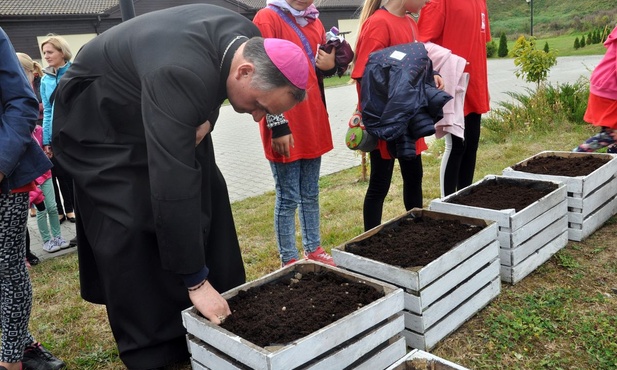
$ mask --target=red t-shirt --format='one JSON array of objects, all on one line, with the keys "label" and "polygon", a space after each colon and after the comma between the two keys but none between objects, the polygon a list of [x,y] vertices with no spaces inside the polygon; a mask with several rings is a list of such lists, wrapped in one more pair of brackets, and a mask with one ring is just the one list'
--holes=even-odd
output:
[{"label": "red t-shirt", "polygon": [[[419,32],[415,22],[410,16],[400,17],[392,14],[386,10],[380,8],[367,19],[362,26],[357,38],[356,51],[356,58],[351,76],[355,80],[361,79],[370,54],[376,51],[392,46],[400,44],[409,43],[417,40],[419,36]],[[381,157],[385,159],[391,159],[385,141],[379,140],[378,146],[380,150]],[[416,153],[420,154],[428,148],[423,137],[416,141]],[[360,82],[357,86],[359,101],[361,100],[360,89]]]},{"label": "red t-shirt", "polygon": [[465,72],[469,73],[470,78],[465,97],[464,114],[475,113],[483,114],[489,111],[490,107],[489,103],[490,99],[488,88],[486,43],[491,40],[488,12],[485,0],[433,0],[425,5],[421,11],[418,25],[420,32],[419,39],[424,42],[430,41],[451,50],[455,54],[467,60]]},{"label": "red t-shirt", "polygon": [[[319,157],[333,149],[332,135],[327,112],[322,99],[315,69],[311,68],[309,74],[309,78],[307,90],[307,98],[290,110],[284,113],[285,118],[289,121],[289,126],[293,134],[294,146],[290,148],[290,157],[285,157],[273,151],[271,144],[271,130],[267,128],[265,119],[260,120],[260,128],[264,150],[267,159],[271,161],[288,163],[301,159],[311,159]],[[261,32],[264,38],[278,38],[291,41],[298,45],[301,49],[305,50],[300,38],[293,28],[274,11],[265,7],[257,12],[253,20]],[[298,26],[307,39],[315,56],[317,51],[317,44],[325,44],[325,31],[322,23],[318,19],[304,27]]]}]

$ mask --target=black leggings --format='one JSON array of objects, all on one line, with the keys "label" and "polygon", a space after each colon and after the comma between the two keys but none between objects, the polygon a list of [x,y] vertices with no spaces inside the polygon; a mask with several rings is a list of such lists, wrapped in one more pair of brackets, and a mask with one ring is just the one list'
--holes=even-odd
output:
[{"label": "black leggings", "polygon": [[[363,212],[365,231],[381,224],[383,209],[383,204],[389,190],[391,182],[395,160],[393,159],[383,159],[380,154],[379,149],[370,152],[370,176],[369,185],[365,196]],[[422,189],[422,182],[423,172],[421,156],[417,155],[414,159],[408,160],[398,159],[403,180],[403,199],[406,210],[409,210],[415,207],[422,208],[423,204]]]},{"label": "black leggings", "polygon": [[480,135],[481,118],[481,114],[471,113],[465,116],[465,123],[464,140],[453,135],[450,135],[452,144],[451,151],[446,151],[442,163],[442,167],[445,162],[445,170],[442,175],[442,196],[446,196],[455,192],[472,184],[475,170],[476,158]]}]

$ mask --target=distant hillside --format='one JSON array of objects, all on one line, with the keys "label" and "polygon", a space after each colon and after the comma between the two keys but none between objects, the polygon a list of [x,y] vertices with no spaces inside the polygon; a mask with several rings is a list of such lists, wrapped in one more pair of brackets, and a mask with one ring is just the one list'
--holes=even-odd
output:
[{"label": "distant hillside", "polygon": [[[612,29],[617,23],[617,0],[591,0],[581,1],[551,0],[534,0],[534,36],[555,36],[577,32],[585,32],[592,29],[609,25]],[[487,0],[491,25],[491,32],[494,37],[504,32],[509,36],[515,37],[519,34],[528,34],[530,27],[530,5],[524,0]]]}]

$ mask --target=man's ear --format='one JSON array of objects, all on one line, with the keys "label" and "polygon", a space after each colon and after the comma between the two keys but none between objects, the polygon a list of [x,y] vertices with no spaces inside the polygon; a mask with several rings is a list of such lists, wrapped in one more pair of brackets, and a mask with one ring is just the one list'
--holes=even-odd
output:
[{"label": "man's ear", "polygon": [[235,74],[235,78],[239,80],[239,79],[252,76],[252,75],[254,71],[254,67],[252,63],[245,62],[245,63],[240,64],[237,68]]}]

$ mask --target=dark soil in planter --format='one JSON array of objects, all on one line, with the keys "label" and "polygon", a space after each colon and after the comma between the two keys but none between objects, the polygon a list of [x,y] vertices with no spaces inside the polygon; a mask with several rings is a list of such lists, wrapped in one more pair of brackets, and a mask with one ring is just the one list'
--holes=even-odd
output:
[{"label": "dark soil in planter", "polygon": [[324,327],[383,297],[384,293],[379,291],[372,286],[352,281],[331,271],[304,273],[295,272],[272,282],[243,291],[228,300],[232,313],[221,326],[227,330],[261,347],[285,345],[319,330]]},{"label": "dark soil in planter", "polygon": [[526,163],[513,166],[512,169],[518,171],[538,174],[573,177],[580,176],[586,176],[607,163],[611,158],[600,157],[591,155],[587,156],[567,157],[552,156],[540,157],[530,159]]},{"label": "dark soil in planter", "polygon": [[377,233],[366,239],[346,245],[345,250],[351,253],[391,265],[404,268],[424,266],[436,259],[451,249],[457,244],[469,238],[483,229],[483,227],[464,224],[456,220],[439,220],[426,217],[414,217],[410,216],[402,218],[395,223],[386,226]]},{"label": "dark soil in planter", "polygon": [[552,183],[540,182],[518,181],[514,179],[496,179],[482,182],[459,194],[446,200],[451,203],[497,210],[513,209],[517,212],[521,210],[555,190],[557,189],[557,185]]}]

